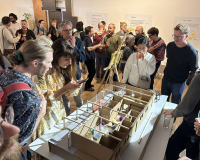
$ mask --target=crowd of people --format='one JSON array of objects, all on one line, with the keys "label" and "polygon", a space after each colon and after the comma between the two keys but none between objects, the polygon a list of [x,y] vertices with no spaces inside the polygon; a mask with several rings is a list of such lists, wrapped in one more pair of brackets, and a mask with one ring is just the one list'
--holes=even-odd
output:
[{"label": "crowd of people", "polygon": [[[81,72],[85,74],[87,65],[88,79],[85,85],[85,91],[94,91],[92,83],[95,73],[97,78],[108,77],[103,69],[109,65],[112,55],[116,51],[123,50],[119,68],[123,74],[122,82],[137,87],[153,90],[155,76],[165,56],[166,50],[167,63],[164,72],[161,88],[161,95],[168,95],[168,102],[171,95],[171,102],[177,104],[176,110],[164,110],[164,115],[170,115],[174,117],[183,117],[183,121],[174,134],[170,137],[165,154],[167,160],[177,160],[181,152],[187,148],[187,144],[188,138],[195,135],[200,126],[197,118],[200,108],[200,104],[198,95],[200,92],[200,75],[196,75],[193,79],[183,99],[181,100],[186,81],[190,72],[195,72],[198,68],[198,52],[191,44],[187,42],[189,30],[189,27],[185,24],[179,24],[175,27],[173,36],[174,40],[166,45],[164,41],[159,35],[159,30],[155,27],[150,28],[145,35],[142,26],[137,26],[135,30],[135,34],[128,29],[125,22],[121,23],[119,32],[115,33],[115,24],[110,23],[107,30],[105,21],[97,23],[99,30],[95,33],[92,26],[83,27],[83,22],[76,23],[76,31],[73,32],[73,26],[71,22],[66,20],[59,23],[53,18],[50,22],[50,26],[48,32],[45,28],[45,20],[40,20],[37,27],[32,30],[28,29],[26,20],[21,20],[21,25],[17,22],[18,18],[12,13],[2,18],[2,26],[0,26],[0,85],[1,89],[0,100],[1,107],[0,108],[0,159],[8,160],[17,159],[23,160],[32,158],[29,146],[30,139],[34,140],[44,134],[56,124],[60,122],[62,118],[70,114],[70,104],[69,97],[73,97],[77,107],[83,106],[82,93],[82,86],[79,82],[81,79]],[[189,158],[195,159],[197,155],[188,155]],[[12,110],[12,114],[7,117],[4,115]],[[115,74],[112,79],[117,82],[117,77]],[[8,107],[2,107],[8,103]]]}]

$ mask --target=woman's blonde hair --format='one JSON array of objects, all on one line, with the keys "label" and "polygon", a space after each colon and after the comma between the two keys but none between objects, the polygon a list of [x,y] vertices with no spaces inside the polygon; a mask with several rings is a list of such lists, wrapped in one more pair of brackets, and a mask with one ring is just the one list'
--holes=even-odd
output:
[{"label": "woman's blonde hair", "polygon": [[50,22],[50,24],[53,22],[57,23],[57,20],[55,19],[51,19]]},{"label": "woman's blonde hair", "polygon": [[25,42],[24,42],[20,48],[19,49],[19,50],[12,54],[8,56],[8,60],[13,64],[11,65],[23,65],[24,67],[28,67],[33,60],[37,60],[39,62],[43,62],[47,57],[47,53],[53,51],[51,47],[46,43],[41,41],[33,40],[29,40]]},{"label": "woman's blonde hair", "polygon": [[36,38],[38,39],[35,40],[41,41],[45,43],[49,46],[51,47],[53,44],[53,42],[48,36],[42,35]]}]

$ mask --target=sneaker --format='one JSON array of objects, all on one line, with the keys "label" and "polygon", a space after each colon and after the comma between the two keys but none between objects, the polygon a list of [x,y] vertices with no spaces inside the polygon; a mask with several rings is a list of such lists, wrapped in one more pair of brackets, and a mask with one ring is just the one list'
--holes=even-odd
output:
[{"label": "sneaker", "polygon": [[94,89],[90,87],[90,88],[85,89],[85,91],[94,91]]}]

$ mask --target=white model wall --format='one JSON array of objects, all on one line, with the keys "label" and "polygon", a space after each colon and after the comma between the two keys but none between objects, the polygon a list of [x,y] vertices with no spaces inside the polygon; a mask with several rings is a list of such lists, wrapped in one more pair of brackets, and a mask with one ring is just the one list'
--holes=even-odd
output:
[{"label": "white model wall", "polygon": [[22,15],[25,13],[27,13],[31,14],[32,18],[33,21],[34,19],[34,15],[33,4],[32,0],[0,0],[0,22],[2,18],[2,17],[7,16],[9,16],[9,13],[13,13],[17,15],[18,19],[17,22],[19,22],[23,19],[24,19],[26,18]]}]

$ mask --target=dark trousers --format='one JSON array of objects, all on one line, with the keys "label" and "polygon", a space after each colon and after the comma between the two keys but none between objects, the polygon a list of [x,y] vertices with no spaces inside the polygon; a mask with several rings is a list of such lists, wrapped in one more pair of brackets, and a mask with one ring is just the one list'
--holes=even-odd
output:
[{"label": "dark trousers", "polygon": [[[186,121],[183,118],[183,122],[181,124],[174,133],[169,139],[165,155],[166,155],[166,160],[175,160],[179,159],[179,155],[185,148],[186,150],[187,143],[190,137],[190,136],[195,135],[194,124]],[[189,156],[187,153],[186,154],[186,156]],[[188,157],[191,158],[193,157]]]},{"label": "dark trousers", "polygon": [[29,146],[28,149],[22,152],[21,153],[20,159],[18,160],[31,160],[31,156],[32,158],[31,153]]},{"label": "dark trousers", "polygon": [[150,89],[154,90],[153,89],[154,82],[154,78],[160,66],[161,62],[162,61],[158,61],[158,63],[156,63],[156,68],[153,74],[150,76],[151,80]]},{"label": "dark trousers", "polygon": [[[100,76],[101,77],[102,76],[103,78],[105,71],[103,70],[105,67],[105,51],[101,52],[103,53],[96,53],[95,57],[96,55],[96,76]],[[101,76],[99,72],[100,70],[100,65],[101,67]]]},{"label": "dark trousers", "polygon": [[86,62],[85,63],[87,67],[88,71],[88,78],[90,78],[86,81],[85,88],[86,89],[91,87],[91,83],[95,75],[95,59],[92,59]]},{"label": "dark trousers", "polygon": [[[110,58],[105,58],[105,67],[108,67],[110,62]],[[113,76],[113,81],[119,81],[117,79],[117,75],[115,73]],[[105,80],[106,81],[110,71],[108,71],[106,75]]]},{"label": "dark trousers", "polygon": [[168,97],[167,101],[169,101],[170,96],[172,93],[172,103],[179,104],[181,100],[182,94],[184,90],[185,86],[185,82],[183,83],[176,83],[168,81],[165,77],[166,76],[163,76],[161,90],[161,94],[163,95],[167,95]]}]

